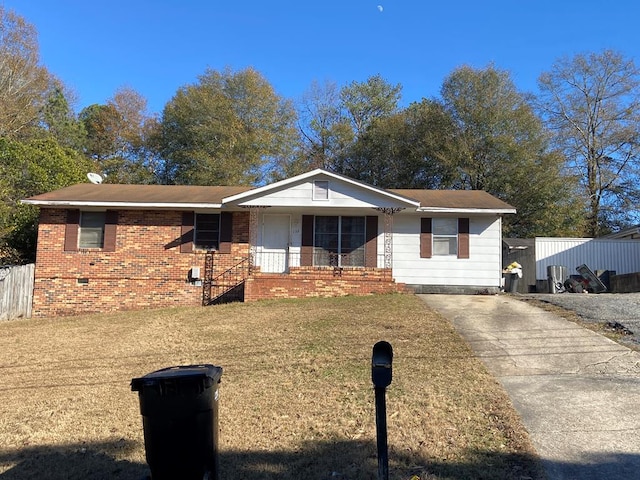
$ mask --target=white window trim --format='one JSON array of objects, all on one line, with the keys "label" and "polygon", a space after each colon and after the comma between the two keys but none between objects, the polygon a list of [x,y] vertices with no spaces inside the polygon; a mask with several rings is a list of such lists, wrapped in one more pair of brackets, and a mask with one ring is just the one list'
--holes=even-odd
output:
[{"label": "white window trim", "polygon": [[[314,180],[313,185],[312,199],[315,201],[329,201],[330,184],[329,180]],[[326,185],[326,188],[320,186],[320,184]],[[317,194],[321,193],[321,195]]]},{"label": "white window trim", "polygon": [[[325,215],[330,217],[334,216],[338,218],[337,245],[337,249],[339,253],[337,253],[338,267],[343,267],[342,262],[343,258],[342,247],[342,229],[343,217],[353,217],[364,218],[364,225],[365,229],[364,233],[363,246],[366,248],[367,237],[366,228],[367,225],[366,216],[352,215]],[[313,262],[314,266],[329,266],[324,264],[315,264],[316,258],[315,252],[316,246],[315,236],[316,220],[317,216],[314,216],[314,233],[313,250],[314,248]],[[366,262],[366,252],[364,252],[364,261],[363,265],[359,265],[355,267],[361,268],[365,266]]]},{"label": "white window trim", "polygon": [[[101,211],[90,210],[86,211],[80,211],[80,217],[78,227],[78,237],[77,241],[78,249],[82,250],[93,249],[100,249],[104,248],[106,219],[106,211]],[[101,239],[100,245],[87,246],[82,244],[82,232],[84,228],[86,230],[91,227],[83,227],[83,217],[87,214],[102,214],[103,216]]]},{"label": "white window trim", "polygon": [[[459,250],[459,219],[454,217],[434,217],[432,220],[432,256],[443,257],[457,257]],[[437,238],[451,238],[455,239],[456,243],[456,247],[455,252],[445,254],[436,252],[435,243]],[[456,234],[436,234],[436,224],[438,220],[452,220],[455,222],[456,230]]]}]

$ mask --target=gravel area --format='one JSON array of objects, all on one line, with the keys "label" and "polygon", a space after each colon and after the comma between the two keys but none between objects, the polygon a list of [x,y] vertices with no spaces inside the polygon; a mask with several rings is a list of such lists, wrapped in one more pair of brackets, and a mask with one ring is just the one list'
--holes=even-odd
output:
[{"label": "gravel area", "polygon": [[583,320],[592,322],[609,323],[613,325],[620,325],[630,331],[630,340],[640,344],[640,293],[617,294],[613,293],[593,294],[562,293],[558,294],[529,294],[528,297],[547,302],[573,311],[580,316]]}]

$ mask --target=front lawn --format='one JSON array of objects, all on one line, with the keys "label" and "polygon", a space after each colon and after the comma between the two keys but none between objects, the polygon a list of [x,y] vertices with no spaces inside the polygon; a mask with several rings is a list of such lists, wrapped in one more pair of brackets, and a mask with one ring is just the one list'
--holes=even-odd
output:
[{"label": "front lawn", "polygon": [[206,363],[223,366],[219,408],[221,480],[256,479],[373,479],[377,472],[374,400],[370,369],[372,345],[383,339],[394,347],[393,382],[387,392],[390,478],[408,480],[413,474],[422,479],[542,479],[540,467],[526,433],[502,388],[488,373],[445,319],[428,309],[420,299],[407,294],[329,299],[270,301],[199,308],[172,309],[49,319],[28,319],[0,323],[0,476],[4,479],[38,478],[71,479],[139,479],[147,473],[138,395],[129,388],[131,379],[167,366]]}]

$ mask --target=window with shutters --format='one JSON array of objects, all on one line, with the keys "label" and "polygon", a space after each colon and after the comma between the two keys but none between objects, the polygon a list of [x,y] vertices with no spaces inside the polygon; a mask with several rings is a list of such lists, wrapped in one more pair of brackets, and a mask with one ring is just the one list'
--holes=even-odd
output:
[{"label": "window with shutters", "polygon": [[335,216],[316,216],[314,230],[314,265],[323,266],[365,266],[365,246],[366,242],[365,227],[365,217]]},{"label": "window with shutters", "polygon": [[424,217],[420,219],[420,258],[430,258],[434,256],[456,256],[460,259],[470,259],[470,218],[434,218]]},{"label": "window with shutters", "polygon": [[194,244],[196,248],[210,250],[218,250],[220,245],[220,214],[205,214],[195,213],[194,238]]},{"label": "window with shutters", "polygon": [[432,226],[433,250],[433,256],[448,255],[458,255],[458,218],[434,218]]},{"label": "window with shutters", "polygon": [[80,213],[78,244],[79,249],[104,248],[104,238],[106,219],[106,212],[91,212],[84,211]]}]

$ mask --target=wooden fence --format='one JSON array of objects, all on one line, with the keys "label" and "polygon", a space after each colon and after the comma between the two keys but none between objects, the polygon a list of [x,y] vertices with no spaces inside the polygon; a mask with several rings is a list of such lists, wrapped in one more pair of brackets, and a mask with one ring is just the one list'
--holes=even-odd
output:
[{"label": "wooden fence", "polygon": [[0,321],[13,319],[21,317],[31,318],[32,309],[35,265],[29,264],[21,266],[0,267]]}]

